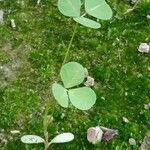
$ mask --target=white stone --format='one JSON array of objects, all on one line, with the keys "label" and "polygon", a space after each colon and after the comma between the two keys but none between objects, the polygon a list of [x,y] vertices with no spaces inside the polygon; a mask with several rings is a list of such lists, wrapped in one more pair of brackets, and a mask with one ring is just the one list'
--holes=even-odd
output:
[{"label": "white stone", "polygon": [[89,87],[90,86],[94,86],[94,78],[93,78],[89,76],[88,75],[87,80],[84,84],[85,86]]},{"label": "white stone", "polygon": [[9,132],[11,132],[11,134],[19,134],[21,132],[18,130],[13,130]]},{"label": "white stone", "polygon": [[87,140],[93,144],[94,144],[101,141],[102,139],[103,132],[100,127],[96,126],[98,127],[90,127],[87,131]]},{"label": "white stone", "polygon": [[134,138],[130,138],[129,140],[129,144],[133,146],[137,145],[136,144],[136,142]]},{"label": "white stone", "polygon": [[125,117],[123,117],[123,121],[126,123],[129,123],[129,120]]},{"label": "white stone", "polygon": [[150,49],[150,46],[146,43],[141,43],[138,49],[139,52],[144,53],[149,53]]}]

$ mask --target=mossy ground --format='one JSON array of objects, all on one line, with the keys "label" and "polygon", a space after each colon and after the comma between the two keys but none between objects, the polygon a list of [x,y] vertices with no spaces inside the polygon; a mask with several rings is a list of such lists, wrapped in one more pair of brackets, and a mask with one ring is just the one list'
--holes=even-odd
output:
[{"label": "mossy ground", "polygon": [[[68,61],[76,61],[88,68],[91,76],[95,78],[96,83],[95,88],[97,95],[97,101],[93,108],[86,112],[78,110],[73,107],[66,109],[61,108],[54,100],[51,100],[49,114],[53,116],[53,120],[49,126],[49,130],[50,138],[54,137],[58,132],[71,131],[75,136],[75,140],[70,143],[62,144],[52,145],[51,149],[66,150],[133,150],[137,150],[140,142],[143,138],[146,131],[150,129],[150,111],[144,109],[144,104],[150,102],[150,72],[148,69],[150,66],[150,54],[142,54],[137,51],[138,45],[142,42],[150,42],[150,21],[146,17],[150,12],[150,1],[143,0],[134,11],[125,16],[123,14],[130,6],[123,1],[109,1],[114,11],[114,17],[109,21],[101,22],[102,28],[94,30],[79,26],[73,43]],[[42,150],[44,145],[25,145],[20,142],[20,137],[25,134],[35,134],[43,136],[42,121],[43,110],[50,91],[50,87],[59,72],[60,67],[62,63],[66,49],[72,34],[73,28],[75,24],[72,20],[61,15],[58,10],[56,4],[56,0],[41,0],[40,5],[36,6],[36,0],[17,1],[15,0],[2,0],[0,3],[0,9],[5,10],[4,23],[0,28],[0,61],[1,65],[0,88],[0,128],[4,129],[3,133],[8,141],[7,146],[1,145],[1,149],[12,150],[20,150],[29,149]],[[119,131],[119,135],[115,137],[112,141],[107,144],[100,143],[96,145],[89,144],[86,138],[86,131],[88,127],[100,125],[116,129]],[[133,137],[137,142],[137,146],[131,147],[128,142],[129,137]],[[9,132],[15,129],[22,132],[20,136],[13,136]],[[15,19],[16,29],[10,28],[10,19]],[[127,117],[130,122],[125,124],[121,117]],[[62,113],[65,115],[63,119],[61,117]]]}]

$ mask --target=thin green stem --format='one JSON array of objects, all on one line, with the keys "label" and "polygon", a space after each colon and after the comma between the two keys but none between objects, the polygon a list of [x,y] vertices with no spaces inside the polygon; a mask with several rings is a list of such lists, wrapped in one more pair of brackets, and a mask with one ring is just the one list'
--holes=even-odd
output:
[{"label": "thin green stem", "polygon": [[[45,144],[44,150],[48,150],[49,146],[49,138],[48,140],[49,136],[48,131],[48,126],[51,120],[51,116],[48,115],[50,106],[51,93],[48,93],[48,97],[46,102],[45,103],[45,108],[43,118],[43,127],[45,140],[44,144]],[[55,112],[52,112],[52,116],[53,114]]]},{"label": "thin green stem", "polygon": [[[50,146],[51,142],[48,141],[48,130],[49,120],[48,116],[49,108],[49,101],[47,101],[46,104],[45,110],[43,118],[43,126],[44,130],[45,144],[44,142],[45,146],[44,150],[48,150],[49,146]],[[65,55],[62,65],[65,63],[68,57],[70,49],[72,45],[73,39],[74,39],[77,27],[77,22],[76,24],[71,38],[66,52]],[[50,99],[50,96],[49,97]]]},{"label": "thin green stem", "polygon": [[67,58],[69,54],[70,49],[72,45],[73,39],[74,39],[77,27],[77,22],[76,24],[71,38],[66,52],[65,55],[62,65],[66,63]]},{"label": "thin green stem", "polygon": [[[44,150],[47,150],[49,146],[49,142],[48,142],[48,130],[47,130],[48,129],[49,119],[48,118],[49,105],[47,104],[45,109],[44,117],[43,117],[44,136],[45,136],[45,147]],[[48,103],[48,102],[47,102]]]},{"label": "thin green stem", "polygon": [[133,7],[130,9],[129,9],[124,13],[125,15],[133,11],[136,7],[140,1],[141,0],[137,0]]}]

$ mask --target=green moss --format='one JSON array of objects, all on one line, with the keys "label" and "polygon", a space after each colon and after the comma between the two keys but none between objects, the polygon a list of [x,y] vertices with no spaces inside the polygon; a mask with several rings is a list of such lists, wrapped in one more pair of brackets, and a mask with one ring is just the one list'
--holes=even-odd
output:
[{"label": "green moss", "polygon": [[[149,102],[150,96],[150,84],[148,67],[150,67],[150,60],[149,54],[140,54],[137,50],[138,45],[142,42],[150,42],[149,30],[150,26],[150,22],[145,16],[150,13],[150,7],[149,2],[143,0],[134,11],[127,15],[122,15],[129,6],[121,0],[119,4],[115,1],[111,4],[114,9],[114,17],[109,21],[101,22],[102,26],[99,30],[94,30],[83,27],[79,25],[70,54],[68,61],[77,61],[89,69],[90,75],[94,77],[96,82],[95,89],[98,98],[96,103],[93,108],[85,113],[72,107],[64,110],[54,101],[50,102],[51,108],[49,114],[53,114],[54,121],[49,126],[50,139],[52,138],[59,132],[69,131],[75,133],[75,140],[68,144],[52,145],[52,149],[64,150],[77,149],[96,150],[100,149],[107,150],[131,150],[128,140],[131,137],[135,138],[137,145],[134,149],[138,149],[139,141],[143,138],[146,131],[149,130],[150,120],[150,112],[144,109],[144,104]],[[21,131],[21,135],[28,134],[37,134],[43,137],[42,120],[43,107],[50,91],[50,86],[58,75],[61,64],[74,27],[74,22],[63,16],[59,12],[56,6],[56,0],[49,0],[41,1],[40,5],[36,7],[36,1],[27,1],[23,4],[20,4],[15,1],[0,1],[0,7],[6,11],[4,18],[4,25],[0,27],[0,61],[1,65],[12,64],[12,54],[15,54],[15,60],[22,60],[19,67],[15,68],[15,78],[7,82],[7,85],[0,89],[0,95],[1,99],[0,104],[0,127],[4,129],[7,133],[7,139],[10,135],[10,130],[16,129]],[[87,142],[86,135],[86,130],[91,126],[96,126],[101,125],[108,127],[117,129],[120,133],[108,144],[101,143],[94,145]],[[16,150],[25,149],[25,145],[20,142],[20,137],[18,136],[9,141],[5,149],[10,150]],[[29,145],[27,149],[42,149],[44,145]],[[15,18],[16,29],[10,28],[10,19]],[[126,124],[122,122],[122,117],[127,117],[131,123]],[[66,115],[62,120],[61,116],[62,112]]]}]

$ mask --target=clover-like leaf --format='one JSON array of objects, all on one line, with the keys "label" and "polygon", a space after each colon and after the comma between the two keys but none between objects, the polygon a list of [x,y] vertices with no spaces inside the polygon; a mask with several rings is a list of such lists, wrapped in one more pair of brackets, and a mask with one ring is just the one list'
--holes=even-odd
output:
[{"label": "clover-like leaf", "polygon": [[52,86],[52,92],[54,97],[57,101],[62,107],[68,107],[68,100],[69,102],[68,97],[67,90],[59,84],[58,83],[54,83]]},{"label": "clover-like leaf", "polygon": [[92,28],[97,29],[101,27],[101,25],[97,22],[88,18],[82,17],[83,16],[79,17],[73,18],[75,21],[87,27],[88,27]]},{"label": "clover-like leaf", "polygon": [[36,135],[25,135],[21,137],[21,141],[24,143],[29,144],[40,143],[44,143],[44,139]]},{"label": "clover-like leaf", "polygon": [[66,132],[68,133],[63,133],[58,135],[52,139],[50,143],[63,143],[72,141],[74,139],[74,135],[72,133]]},{"label": "clover-like leaf", "polygon": [[85,9],[88,14],[99,19],[106,20],[110,19],[112,16],[112,11],[110,7],[106,2],[105,0],[85,0]]},{"label": "clover-like leaf", "polygon": [[81,1],[79,0],[58,0],[58,8],[61,13],[66,16],[72,17],[76,17],[80,16]]},{"label": "clover-like leaf", "polygon": [[95,104],[96,100],[96,95],[94,91],[90,88],[86,87],[84,87],[80,88],[72,89],[68,91],[69,97],[70,100],[73,105],[77,108],[83,110],[87,110],[89,109]]},{"label": "clover-like leaf", "polygon": [[84,70],[83,66],[76,62],[70,62],[66,64],[61,67],[60,74],[62,80],[65,87],[66,88],[70,88],[80,84],[83,82],[85,77]]}]

